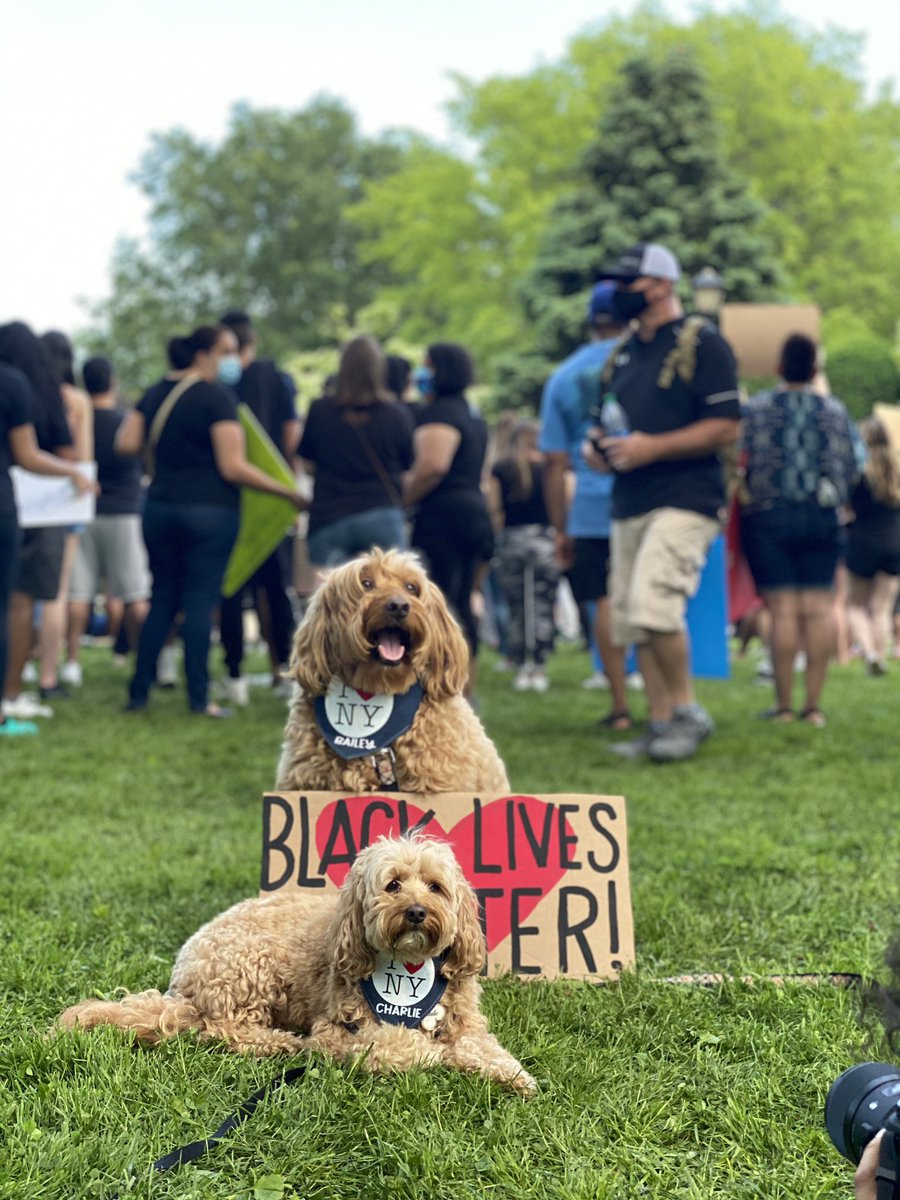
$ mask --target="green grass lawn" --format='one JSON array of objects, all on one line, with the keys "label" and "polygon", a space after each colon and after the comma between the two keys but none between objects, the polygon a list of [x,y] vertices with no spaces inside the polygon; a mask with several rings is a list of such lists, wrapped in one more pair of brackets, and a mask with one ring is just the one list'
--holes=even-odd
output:
[{"label": "green grass lawn", "polygon": [[622,794],[627,797],[637,968],[617,985],[487,983],[484,1004],[500,1038],[540,1082],[540,1095],[526,1103],[478,1078],[440,1070],[385,1079],[317,1059],[308,1078],[274,1096],[218,1149],[172,1176],[151,1176],[148,1165],[163,1152],[211,1132],[241,1100],[280,1071],[277,1060],[244,1060],[186,1039],[137,1050],[115,1029],[46,1040],[55,1013],[83,996],[166,985],[175,951],[202,922],[258,887],[261,831],[259,794],[272,785],[285,706],[263,689],[231,723],[187,718],[183,692],[158,694],[147,715],[123,715],[124,681],[101,649],[86,652],[86,686],[34,738],[0,744],[0,991],[0,1103],[6,1144],[0,1152],[0,1197],[25,1200],[123,1195],[188,1198],[511,1197],[570,1198],[851,1197],[851,1171],[827,1142],[820,1114],[829,1083],[845,1066],[876,1051],[859,1023],[857,995],[832,988],[731,984],[709,989],[660,983],[667,974],[707,971],[770,973],[849,971],[878,975],[885,943],[899,926],[897,892],[900,833],[896,787],[900,668],[884,680],[865,679],[859,664],[833,670],[826,692],[827,730],[756,721],[771,695],[751,685],[751,663],[738,662],[735,680],[699,685],[720,730],[690,763],[662,766],[621,762],[606,749],[613,736],[594,728],[609,701],[580,688],[587,658],[565,647],[551,665],[552,689],[545,695],[511,693],[509,677],[483,671],[482,712],[518,791]]}]

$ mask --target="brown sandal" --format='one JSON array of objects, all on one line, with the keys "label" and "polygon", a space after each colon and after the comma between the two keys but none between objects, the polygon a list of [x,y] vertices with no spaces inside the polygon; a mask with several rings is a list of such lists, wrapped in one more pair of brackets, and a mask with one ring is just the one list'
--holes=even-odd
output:
[{"label": "brown sandal", "polygon": [[630,712],[626,709],[611,712],[597,723],[601,729],[608,729],[614,732],[630,732],[633,728],[633,720]]},{"label": "brown sandal", "polygon": [[827,724],[827,720],[822,710],[816,707],[811,707],[803,710],[800,714],[800,719],[816,728],[824,728]]},{"label": "brown sandal", "polygon": [[789,708],[782,708],[774,707],[763,711],[759,715],[760,719],[772,721],[776,723],[791,723],[794,719],[794,712]]}]

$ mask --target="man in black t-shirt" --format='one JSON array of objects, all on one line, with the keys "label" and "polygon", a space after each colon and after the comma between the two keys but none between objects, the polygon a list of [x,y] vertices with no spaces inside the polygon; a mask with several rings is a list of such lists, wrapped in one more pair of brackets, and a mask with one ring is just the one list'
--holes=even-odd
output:
[{"label": "man in black t-shirt", "polygon": [[685,613],[687,598],[695,593],[708,548],[719,531],[726,491],[718,452],[738,439],[740,413],[735,363],[730,348],[714,327],[698,318],[685,318],[676,290],[680,269],[676,257],[664,246],[650,243],[634,246],[602,277],[617,281],[613,302],[623,321],[637,324],[611,356],[603,375],[604,398],[615,398],[627,421],[628,433],[613,437],[598,429],[593,432],[602,453],[586,448],[592,466],[616,472],[612,500],[611,566],[613,639],[619,646],[635,642],[647,692],[650,717],[646,734],[613,748],[627,758],[648,754],[655,762],[688,759],[715,728],[710,716],[694,699]]}]

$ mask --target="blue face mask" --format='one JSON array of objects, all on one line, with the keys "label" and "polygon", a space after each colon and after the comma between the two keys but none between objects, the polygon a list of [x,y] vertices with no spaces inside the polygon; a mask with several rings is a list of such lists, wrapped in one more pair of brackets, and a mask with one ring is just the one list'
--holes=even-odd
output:
[{"label": "blue face mask", "polygon": [[225,355],[219,361],[217,371],[218,380],[222,383],[228,386],[234,386],[240,381],[242,374],[242,367],[240,359],[238,355]]}]

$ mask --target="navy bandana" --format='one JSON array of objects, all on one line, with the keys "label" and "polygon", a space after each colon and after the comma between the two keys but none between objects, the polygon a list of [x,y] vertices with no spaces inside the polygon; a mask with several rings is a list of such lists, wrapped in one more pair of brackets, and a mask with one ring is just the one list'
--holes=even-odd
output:
[{"label": "navy bandana", "polygon": [[374,975],[360,981],[362,992],[371,1010],[380,1021],[415,1028],[423,1022],[438,1004],[447,986],[447,981],[440,973],[442,957],[415,961],[401,961],[386,954],[379,954]]},{"label": "navy bandana", "polygon": [[416,683],[404,694],[375,694],[358,691],[334,677],[325,696],[314,700],[314,710],[319,729],[329,746],[344,759],[359,758],[387,748],[412,725],[424,694],[422,686]]}]

